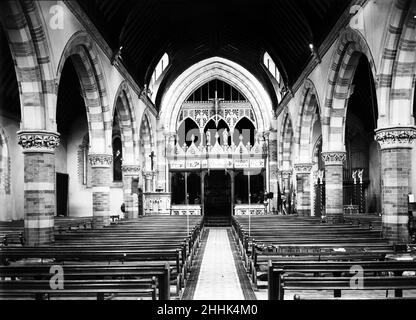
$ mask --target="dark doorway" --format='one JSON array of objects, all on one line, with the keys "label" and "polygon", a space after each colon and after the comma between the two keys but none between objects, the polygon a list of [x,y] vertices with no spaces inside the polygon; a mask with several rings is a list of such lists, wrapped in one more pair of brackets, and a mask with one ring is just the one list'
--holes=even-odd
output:
[{"label": "dark doorway", "polygon": [[58,216],[68,216],[68,189],[69,175],[67,174],[60,173],[56,173],[56,203],[57,211],[56,211]]},{"label": "dark doorway", "polygon": [[204,186],[205,199],[204,208],[206,216],[231,216],[231,190],[230,175],[223,170],[219,171],[215,171],[211,170],[205,177]]}]

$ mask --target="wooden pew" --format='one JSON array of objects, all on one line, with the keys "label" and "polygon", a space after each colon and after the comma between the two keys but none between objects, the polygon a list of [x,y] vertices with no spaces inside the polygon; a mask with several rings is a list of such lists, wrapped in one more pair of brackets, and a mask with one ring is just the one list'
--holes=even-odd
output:
[{"label": "wooden pew", "polygon": [[124,280],[117,279],[93,280],[66,280],[65,285],[63,289],[51,289],[49,280],[33,280],[5,281],[0,280],[0,286],[2,289],[0,292],[0,296],[32,295],[38,300],[43,299],[42,295],[47,294],[49,299],[50,296],[63,296],[74,295],[77,297],[92,295],[96,296],[98,300],[104,300],[104,294],[126,294],[139,296],[151,295],[152,299],[156,300],[156,289],[153,280],[143,279],[136,280],[132,279]]},{"label": "wooden pew", "polygon": [[[416,261],[335,261],[319,262],[307,261],[285,262],[275,262],[269,261],[268,276],[268,296],[269,300],[283,300],[285,290],[334,290],[334,297],[341,297],[341,290],[362,289],[366,290],[385,289],[396,289],[395,295],[399,297],[403,296],[401,290],[416,289],[416,277],[402,276],[403,272],[408,271],[416,271]],[[357,267],[363,271],[364,288],[350,287],[350,281]],[[395,275],[387,277],[375,275],[389,272]],[[331,273],[333,277],[321,277],[325,273]],[[406,279],[409,280],[409,286],[406,285]],[[297,276],[289,275],[295,273]],[[301,278],[299,274],[305,275]],[[346,273],[351,276],[345,276]],[[374,274],[370,276],[367,274]]]},{"label": "wooden pew", "polygon": [[199,244],[202,222],[201,218],[190,219],[189,229],[184,223],[183,217],[172,219],[166,222],[164,216],[149,217],[133,220],[119,220],[109,226],[98,229],[81,229],[73,230],[67,229],[63,232],[55,234],[55,244],[48,246],[10,248],[6,247],[0,248],[0,258],[4,264],[23,259],[35,258],[40,259],[52,259],[52,261],[65,264],[80,261],[100,262],[105,261],[120,261],[124,263],[131,261],[149,262],[154,261],[167,261],[174,267],[170,273],[171,277],[176,279],[178,293],[184,283],[187,271],[191,264],[195,248]]},{"label": "wooden pew", "polygon": [[[69,264],[57,265],[62,268],[63,274],[64,287],[66,287],[66,281],[71,280],[86,280],[127,279],[149,279],[145,283],[156,285],[158,292],[158,296],[160,300],[170,300],[170,267],[168,263],[152,263],[144,262],[140,263],[134,262],[135,263],[98,264]],[[23,290],[26,283],[20,283],[21,280],[50,280],[55,274],[52,269],[56,264],[45,263],[47,264],[30,264],[6,266],[0,266],[0,279],[11,278],[8,282],[2,282],[6,285],[5,289],[9,293],[17,293],[18,289]],[[15,291],[11,290],[7,290],[11,285],[10,281],[18,285]],[[43,288],[36,287],[40,294]],[[155,284],[152,279],[155,277],[158,280]]]}]

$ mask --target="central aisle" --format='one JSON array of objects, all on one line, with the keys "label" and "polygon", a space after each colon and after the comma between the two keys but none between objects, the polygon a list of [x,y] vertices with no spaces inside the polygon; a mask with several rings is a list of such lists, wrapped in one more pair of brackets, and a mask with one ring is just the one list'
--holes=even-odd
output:
[{"label": "central aisle", "polygon": [[207,242],[193,299],[196,300],[245,300],[237,272],[226,228],[213,228],[209,230]]}]

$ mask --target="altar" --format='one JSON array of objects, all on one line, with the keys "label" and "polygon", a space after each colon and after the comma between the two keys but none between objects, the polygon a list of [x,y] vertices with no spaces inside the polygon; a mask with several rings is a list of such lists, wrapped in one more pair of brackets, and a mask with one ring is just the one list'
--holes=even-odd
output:
[{"label": "altar", "polygon": [[170,193],[160,192],[146,192],[142,195],[144,196],[145,210],[145,215],[149,215],[151,214],[153,215],[157,214],[164,215],[168,215],[170,214],[171,202],[171,197]]}]

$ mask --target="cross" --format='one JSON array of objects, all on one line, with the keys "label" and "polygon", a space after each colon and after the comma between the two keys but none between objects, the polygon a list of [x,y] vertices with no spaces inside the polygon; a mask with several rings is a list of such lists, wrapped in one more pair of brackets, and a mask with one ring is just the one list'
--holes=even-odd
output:
[{"label": "cross", "polygon": [[215,114],[216,118],[215,119],[215,123],[217,127],[218,125],[218,114],[219,102],[224,100],[223,98],[219,99],[217,95],[217,91],[215,91],[215,98],[213,99],[209,99],[209,101],[213,101],[214,102]]},{"label": "cross", "polygon": [[154,158],[155,156],[154,151],[151,151],[151,154],[149,156],[151,159],[151,169],[153,172],[154,168]]}]

